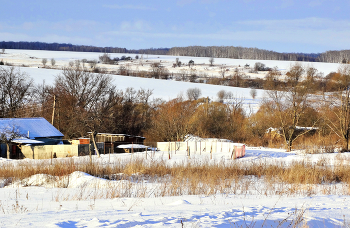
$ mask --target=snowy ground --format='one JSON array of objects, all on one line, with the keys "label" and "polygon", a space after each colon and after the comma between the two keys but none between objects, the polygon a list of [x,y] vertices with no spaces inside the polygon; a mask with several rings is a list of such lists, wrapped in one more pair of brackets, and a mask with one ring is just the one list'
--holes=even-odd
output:
[{"label": "snowy ground", "polygon": [[[109,199],[99,196],[100,192],[108,191],[112,186],[116,187],[126,181],[109,181],[93,177],[83,173],[76,172],[62,180],[42,175],[36,175],[25,181],[13,183],[4,187],[7,181],[0,179],[0,227],[162,227],[255,227],[277,227],[282,220],[295,221],[300,214],[306,221],[309,227],[347,227],[350,223],[350,205],[349,196],[343,193],[348,192],[349,186],[335,184],[324,186],[316,186],[315,191],[310,197],[306,194],[294,195],[262,194],[260,188],[267,189],[268,183],[256,178],[249,180],[252,189],[246,194],[192,195],[157,197],[149,191],[148,197],[121,197]],[[185,95],[187,89],[196,87],[202,89],[202,96],[211,98],[215,100],[217,92],[223,89],[244,100],[246,110],[252,109],[256,110],[265,92],[258,89],[256,98],[252,100],[249,89],[183,82],[130,77],[113,75],[115,83],[120,90],[128,87],[152,89],[154,98],[173,99],[181,93]],[[58,52],[49,51],[6,50],[6,54],[1,54],[0,59],[20,65],[25,64],[31,67],[21,67],[21,71],[26,72],[38,83],[54,84],[55,76],[61,72],[56,69],[42,69],[41,58],[55,58],[58,66],[67,65],[69,61],[85,59],[97,59],[101,53]],[[235,162],[246,163],[265,161],[288,164],[294,160],[304,160],[316,162],[323,159],[333,165],[339,154],[307,155],[286,152],[282,150],[258,148],[248,148],[246,156]],[[279,61],[215,59],[216,67],[225,63],[230,70],[249,63],[252,67],[255,62],[263,62],[268,67],[277,66],[281,71],[285,71],[293,62]],[[158,152],[155,154],[149,153],[147,159],[150,163],[154,159],[163,159],[168,163],[187,161],[185,153],[172,153],[169,161],[167,152]],[[97,162],[108,164],[122,160],[126,161],[132,156],[146,158],[146,153],[136,153],[134,154],[102,155],[101,158],[93,158]],[[217,69],[208,69],[208,58],[179,57],[181,62],[188,62],[191,58],[196,62],[198,71],[206,70],[208,75],[215,74]],[[323,63],[302,63],[316,68],[325,75],[332,71],[337,71],[339,64]],[[150,56],[144,55],[144,61],[162,61],[162,64],[170,66],[175,62],[176,56]],[[229,162],[230,158],[230,153],[215,153],[212,160]],[[210,158],[209,154],[200,155],[196,153],[191,159],[206,160]],[[17,166],[19,162],[0,159],[0,165],[11,164]],[[152,190],[154,183],[144,182],[144,186]],[[131,54],[111,54],[112,58],[123,55],[135,57]],[[325,194],[323,190],[327,188],[331,189],[332,194]],[[259,73],[250,77],[259,77],[265,75]],[[72,158],[77,162],[87,158]],[[349,160],[350,154],[341,154]],[[24,160],[33,165],[36,161]],[[282,227],[288,227],[288,223],[283,223]]]},{"label": "snowy ground", "polygon": [[[16,182],[0,189],[0,227],[7,227],[146,227],[276,227],[285,219],[290,222],[301,216],[309,227],[347,227],[350,223],[350,203],[348,195],[339,194],[327,195],[317,191],[313,196],[301,195],[290,196],[273,194],[259,194],[259,186],[266,184],[255,177],[250,193],[246,194],[187,195],[168,197],[152,197],[151,192],[149,197],[133,197],[106,199],[99,197],[99,192],[126,181],[110,181],[98,178],[80,172],[76,172],[71,174],[64,188],[55,185],[58,181],[43,175],[37,175],[21,182]],[[254,161],[262,161],[267,159],[273,162],[283,162],[287,164],[295,160],[307,160],[313,162],[325,159],[333,164],[339,154],[307,155],[286,152],[282,150],[257,148],[247,148],[246,157],[235,161],[249,164]],[[153,155],[149,152],[147,159],[163,159],[171,164],[188,160],[184,152],[172,153],[172,157],[168,161],[168,152],[157,152]],[[105,155],[94,160],[105,164],[117,161],[125,161],[132,156],[146,159],[145,153]],[[229,153],[213,153],[213,160],[229,161]],[[208,159],[209,154],[196,154],[190,159]],[[17,165],[19,161],[9,161],[2,158],[0,165],[10,164]],[[88,158],[80,157],[73,158],[76,162]],[[350,154],[346,153],[341,155],[345,158],[350,158]],[[288,227],[289,223],[283,223],[281,227]],[[26,162],[34,163],[35,161],[27,159]],[[340,186],[329,185],[333,188],[340,188]],[[146,182],[145,186],[153,185]]]},{"label": "snowy ground", "polygon": [[[245,110],[249,113],[257,111],[260,102],[265,94],[264,90],[258,90],[254,100],[250,94],[251,88],[242,88],[195,83],[177,81],[173,80],[164,80],[145,78],[112,75],[114,82],[118,89],[124,90],[129,87],[136,89],[149,89],[153,90],[153,98],[161,98],[167,101],[181,95],[186,96],[186,91],[190,88],[200,88],[202,93],[202,97],[208,97],[212,100],[217,100],[217,94],[221,89],[231,93],[236,97],[243,101]],[[255,78],[258,77],[263,78],[267,72],[249,73],[249,69],[243,68],[247,63],[252,67],[257,62],[262,62],[268,67],[276,67],[284,74],[294,62],[290,61],[260,60],[229,59],[225,58],[216,58],[213,66],[209,66],[209,58],[201,57],[193,57],[154,55],[143,55],[143,60],[124,61],[119,64],[129,65],[132,70],[149,70],[151,63],[159,62],[171,72],[178,73],[182,71],[190,71],[188,66],[173,68],[172,66],[178,57],[183,63],[187,63],[191,59],[195,61],[196,66],[192,67],[198,75],[219,76],[219,69],[224,64],[228,70],[226,76],[233,75],[236,68],[241,72],[245,73],[247,77]],[[53,84],[57,75],[61,73],[60,68],[67,65],[71,61],[86,59],[89,60],[97,60],[102,53],[78,52],[45,51],[29,50],[21,50],[7,49],[5,54],[0,54],[0,58],[5,62],[11,63],[17,66],[25,65],[28,67],[20,67],[21,71],[26,73],[34,79],[35,84]],[[299,62],[306,67],[313,67],[325,75],[333,71],[337,71],[341,64],[329,63],[319,63]],[[48,59],[47,67],[51,67],[50,60],[53,57],[56,61],[55,69],[49,69],[43,68],[42,61],[43,57]],[[100,67],[104,67],[111,71],[118,71],[119,65],[113,65],[99,64]],[[110,58],[120,57],[124,55],[135,58],[135,54],[124,54],[113,53]]]},{"label": "snowy ground", "polygon": [[[194,67],[199,75],[204,72],[210,76],[219,76],[219,68],[224,65],[228,70],[226,76],[231,74],[237,68],[252,78],[257,77],[263,78],[267,72],[260,72],[257,74],[249,73],[249,70],[244,70],[244,66],[247,64],[253,67],[256,62],[260,62],[271,68],[277,67],[282,73],[289,69],[289,67],[296,63],[293,61],[261,60],[232,59],[226,58],[214,58],[214,66],[209,66],[209,58],[207,57],[170,56],[166,55],[143,55],[143,59],[135,60],[136,54],[120,53],[111,53],[110,56],[112,59],[116,57],[129,56],[133,58],[133,61],[121,61],[121,64],[128,64],[134,69],[138,68],[140,70],[149,70],[151,62],[159,62],[171,72],[175,73],[183,69],[188,70],[190,67],[172,68],[172,67],[178,57],[182,63],[187,64],[192,59],[196,64]],[[50,59],[54,57],[57,66],[66,66],[70,60],[71,61],[86,59],[89,60],[99,60],[99,56],[103,53],[83,52],[73,52],[51,51],[50,51],[6,49],[6,54],[0,54],[0,59],[16,64],[24,64],[33,67],[42,67],[42,59],[44,58],[48,59],[47,66],[51,66]],[[326,76],[328,73],[337,71],[340,65],[341,64],[335,63],[309,62],[298,62],[305,67],[313,67]],[[118,69],[118,65],[105,65],[98,65],[103,66],[110,70],[114,70]],[[137,55],[141,58],[142,55]]]},{"label": "snowy ground", "polygon": [[[223,86],[170,80],[165,80],[115,75],[111,75],[114,83],[118,89],[124,90],[129,87],[131,87],[137,90],[141,88],[145,89],[149,89],[153,91],[152,98],[160,98],[167,101],[175,98],[181,95],[186,97],[186,91],[191,88],[197,88],[201,89],[202,97],[208,97],[212,100],[217,100],[217,94],[221,89],[231,93],[238,99],[243,101],[244,107],[248,114],[258,110],[259,103],[264,95],[264,90],[256,90],[256,96],[254,100],[250,94],[251,88],[243,88]],[[102,53],[76,52],[42,51],[24,50],[6,50],[6,54],[0,54],[0,59],[18,66],[26,65],[28,67],[20,67],[21,72],[25,72],[34,79],[34,84],[39,84],[54,85],[55,77],[61,73],[60,67],[67,66],[70,61],[86,59],[91,60],[98,60],[98,56]],[[137,67],[141,70],[149,70],[151,62],[160,61],[171,70],[173,69],[170,65],[175,62],[176,56],[158,56],[144,55],[144,65],[143,69],[138,62],[133,62],[133,67]],[[56,62],[55,69],[42,68],[42,58],[48,58],[48,66],[50,66],[50,58],[55,58]],[[115,65],[110,65],[100,64],[100,66],[116,71],[120,66]],[[111,54],[112,58],[124,55],[135,57],[133,54]],[[233,60],[227,59],[217,60],[220,61],[228,61],[227,64],[235,64]],[[192,58],[204,63],[209,58]],[[188,62],[192,57],[181,57],[181,60]],[[202,69],[206,66],[197,66]],[[181,68],[188,70],[188,67]],[[124,62],[123,64],[130,64]]]}]

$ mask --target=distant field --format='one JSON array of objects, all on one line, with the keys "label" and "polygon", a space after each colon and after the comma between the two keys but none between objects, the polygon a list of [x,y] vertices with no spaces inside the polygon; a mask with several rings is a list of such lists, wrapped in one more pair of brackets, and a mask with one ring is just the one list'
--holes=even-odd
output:
[{"label": "distant field", "polygon": [[[204,74],[211,76],[218,77],[218,70],[223,64],[228,70],[226,74],[228,77],[236,67],[242,71],[249,77],[253,78],[258,77],[263,78],[267,72],[249,73],[249,69],[244,69],[244,65],[248,64],[252,67],[257,62],[262,62],[268,67],[276,67],[284,74],[294,62],[290,61],[260,60],[229,59],[223,58],[214,58],[214,66],[209,66],[209,58],[201,57],[166,56],[162,55],[143,55],[143,60],[135,60],[136,54],[110,54],[111,58],[126,56],[131,56],[134,60],[130,61],[123,61],[118,65],[97,64],[100,67],[104,67],[111,71],[117,71],[120,65],[127,64],[133,69],[142,70],[150,70],[150,63],[159,62],[171,72],[177,73],[182,70],[189,70],[188,66],[173,68],[172,66],[175,62],[177,57],[183,63],[188,63],[189,60],[194,60],[195,64],[194,68],[199,75]],[[203,97],[208,97],[214,101],[219,90],[225,90],[242,99],[245,108],[248,112],[257,110],[260,102],[264,95],[264,90],[257,90],[257,96],[253,100],[250,94],[250,88],[242,88],[177,81],[173,80],[165,80],[145,78],[141,78],[113,75],[114,82],[118,89],[124,89],[131,87],[137,89],[141,88],[153,90],[153,98],[161,98],[165,100],[169,100],[181,95],[186,96],[187,89],[196,87],[201,89]],[[24,65],[28,67],[21,67],[21,71],[26,72],[33,78],[36,84],[40,84],[44,82],[47,84],[53,84],[56,76],[60,73],[60,68],[67,65],[71,61],[80,60],[84,59],[91,60],[97,60],[102,53],[78,52],[45,51],[29,50],[11,50],[6,50],[6,54],[1,54],[0,57],[4,61],[19,66]],[[306,67],[313,67],[325,75],[338,69],[340,64],[330,63],[318,63],[299,62]],[[55,69],[44,69],[42,63],[42,58],[48,58],[47,66],[50,67],[50,59],[54,58],[56,61]]]}]

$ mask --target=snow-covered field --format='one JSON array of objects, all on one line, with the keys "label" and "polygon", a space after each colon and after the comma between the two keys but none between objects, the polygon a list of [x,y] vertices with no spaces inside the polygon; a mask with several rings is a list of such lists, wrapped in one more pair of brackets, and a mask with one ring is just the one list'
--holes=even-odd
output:
[{"label": "snow-covered field", "polygon": [[[136,179],[114,181],[97,178],[81,172],[75,172],[68,176],[61,178],[44,175],[36,175],[22,181],[9,183],[0,177],[0,227],[169,227],[279,227],[294,227],[290,222],[297,222],[299,217],[304,220],[300,225],[306,224],[310,227],[348,227],[350,223],[350,214],[349,187],[345,184],[324,184],[317,186],[299,186],[301,190],[296,194],[279,194],[288,185],[272,186],[262,178],[252,177],[244,180],[248,190],[235,194],[231,193],[223,194],[167,196],[161,197],[154,192],[157,187],[152,181]],[[149,89],[153,90],[153,98],[172,99],[181,94],[185,95],[187,88],[200,88],[203,96],[215,100],[218,91],[223,89],[242,99],[246,108],[256,110],[265,92],[258,89],[256,99],[251,98],[250,89],[184,82],[112,75],[114,82],[118,89],[124,89],[129,87]],[[41,58],[55,58],[57,67],[64,66],[70,61],[85,59],[96,60],[101,53],[92,53],[16,50],[6,50],[6,54],[1,54],[0,59],[19,65],[29,65],[20,68],[22,72],[26,72],[38,83],[53,84],[56,75],[60,74],[60,69],[42,69]],[[233,162],[248,164],[254,162],[283,163],[287,165],[294,161],[326,161],[332,167],[340,154],[306,155],[295,153],[288,153],[282,150],[258,148],[248,148],[245,157]],[[106,165],[129,160],[131,156],[142,158],[149,162],[162,160],[170,165],[189,161],[186,152],[172,153],[170,161],[168,152],[148,152],[147,157],[145,153],[104,155],[99,158],[94,156],[93,161]],[[286,71],[293,62],[277,61],[222,59],[216,58],[214,63],[217,67],[225,63],[230,70],[248,64],[252,66],[257,62],[262,62],[268,67],[276,67],[282,71]],[[209,58],[179,57],[183,63],[193,59],[197,65],[197,71],[207,71],[208,75],[215,74],[216,70],[208,68]],[[338,69],[339,64],[321,63],[306,63],[302,65],[314,67],[325,75]],[[175,61],[176,56],[144,55],[144,61],[158,61],[170,67]],[[134,184],[129,197],[106,197],[111,191],[118,191],[120,185]],[[0,166],[12,165],[19,168],[23,162],[35,165],[37,161],[26,159],[22,161],[0,159]],[[213,153],[213,161],[231,162],[229,153]],[[192,154],[191,161],[208,161],[210,154]],[[74,162],[85,162],[88,157],[73,157]],[[145,191],[145,196],[135,197],[135,191]],[[131,54],[111,54],[112,58],[125,55],[135,57]],[[350,153],[343,153],[343,157],[350,161]],[[250,77],[265,76],[259,73]],[[106,66],[115,70],[117,66]]]},{"label": "snow-covered field", "polygon": [[[150,62],[158,61],[172,72],[176,72],[181,69],[188,69],[188,67],[171,69],[177,58],[183,63],[187,64],[191,60],[195,61],[196,66],[193,67],[199,72],[207,71],[208,76],[217,75],[218,67],[224,65],[231,71],[236,68],[245,66],[247,64],[253,67],[256,62],[260,62],[271,68],[276,67],[282,71],[288,70],[291,65],[296,63],[293,61],[263,60],[234,59],[224,58],[215,58],[213,67],[208,66],[209,64],[209,57],[203,57],[174,56],[164,55],[143,55],[142,65],[146,65],[144,69],[140,64],[141,59],[135,60],[136,54],[120,53],[111,53],[110,56],[112,59],[116,57],[129,56],[133,58],[133,62],[127,61],[131,66],[138,66],[140,70],[149,69]],[[82,59],[93,60],[98,60],[98,57],[103,53],[83,52],[74,52],[52,51],[24,50],[10,49],[6,49],[6,54],[0,54],[0,59],[10,62],[28,65],[35,67],[42,67],[42,59],[47,57],[48,61],[47,65],[50,66],[50,59],[54,57],[57,66],[63,66],[67,65],[69,61],[82,60]],[[309,62],[298,62],[306,67],[313,67],[326,76],[328,73],[337,71],[340,65],[341,64],[335,63]],[[116,70],[120,66],[114,65],[103,65],[104,67]],[[253,77],[263,77],[266,73],[259,73],[262,75],[250,74],[246,72],[249,75]],[[137,55],[141,58],[141,54]],[[227,75],[231,73],[228,71]]]},{"label": "snow-covered field", "polygon": [[[129,87],[136,89],[151,89],[153,92],[153,98],[161,98],[167,101],[181,95],[186,96],[186,91],[190,88],[200,88],[202,93],[202,97],[208,97],[212,100],[217,100],[217,94],[221,89],[231,93],[236,97],[242,100],[246,111],[253,112],[258,109],[259,103],[265,94],[264,90],[258,90],[254,100],[250,94],[251,88],[243,88],[196,83],[185,82],[172,80],[163,80],[147,78],[131,77],[116,75],[112,75],[114,82],[118,89],[124,90]],[[89,60],[97,60],[102,53],[78,52],[45,51],[29,50],[18,50],[8,49],[5,54],[0,54],[0,59],[18,66],[25,65],[29,67],[20,67],[21,71],[26,73],[33,78],[36,84],[42,84],[45,80],[45,84],[53,84],[57,75],[60,74],[60,68],[67,65],[71,61],[86,59]],[[234,69],[238,68],[248,76],[253,78],[256,77],[264,77],[267,72],[250,73],[243,66],[248,64],[252,67],[257,62],[262,62],[268,67],[276,67],[283,73],[295,62],[289,61],[259,60],[230,59],[224,58],[216,58],[213,67],[209,67],[209,58],[201,57],[168,56],[161,55],[143,55],[142,66],[139,60],[122,62],[119,64],[129,64],[132,69],[143,70],[149,70],[151,62],[159,62],[171,72],[177,73],[183,70],[190,71],[188,66],[173,68],[172,66],[178,57],[183,63],[187,63],[191,59],[195,61],[196,66],[193,67],[199,75],[204,73],[210,76],[218,76],[219,67],[224,64],[228,70],[226,76],[233,74]],[[299,62],[306,67],[313,67],[325,75],[331,72],[338,70],[340,64],[330,63],[317,63]],[[51,67],[50,60],[53,57],[56,61],[55,69],[48,69],[42,68],[42,58],[48,58],[47,66]],[[98,65],[112,71],[117,71],[119,65],[112,65],[100,64]],[[111,58],[126,56],[130,56],[135,59],[136,54],[122,54],[112,53]]]},{"label": "snow-covered field", "polygon": [[[131,191],[146,189],[146,197],[132,197],[135,192],[130,193],[131,197],[119,197],[111,198],[103,197],[103,192],[115,189],[129,181],[123,180],[113,181],[97,178],[81,172],[73,172],[69,177],[61,178],[56,178],[45,175],[36,175],[19,182],[14,182],[0,189],[0,227],[7,227],[170,227],[279,227],[294,227],[290,223],[299,219],[305,220],[299,226],[306,225],[310,227],[348,227],[350,220],[350,205],[349,196],[340,193],[343,189],[349,187],[336,184],[330,184],[322,187],[332,189],[340,194],[326,194],[320,190],[310,195],[306,194],[261,194],[267,184],[261,179],[251,177],[249,190],[243,194],[186,195],[161,197],[154,194],[155,185],[152,181],[129,180],[139,186]],[[316,162],[322,159],[328,161],[333,164],[340,154],[307,155],[296,153],[288,153],[282,150],[258,148],[247,148],[246,156],[233,162],[248,163],[270,160],[272,163],[283,162],[287,165],[294,161],[306,160],[312,162]],[[185,152],[172,153],[170,161],[168,157],[168,152],[148,152],[148,157],[143,153],[128,154],[102,155],[101,158],[93,157],[94,162],[99,162],[106,165],[114,162],[127,161],[132,157],[142,158],[151,162],[157,160],[163,160],[170,165],[189,161]],[[213,154],[213,160],[225,162],[231,162],[229,153],[221,152]],[[18,166],[22,161],[10,161],[2,158],[0,164]],[[195,154],[190,160],[209,159],[209,154]],[[89,157],[74,157],[74,162],[80,162]],[[28,159],[23,161],[34,165],[36,161]],[[350,159],[350,153],[343,153],[343,158]]]}]

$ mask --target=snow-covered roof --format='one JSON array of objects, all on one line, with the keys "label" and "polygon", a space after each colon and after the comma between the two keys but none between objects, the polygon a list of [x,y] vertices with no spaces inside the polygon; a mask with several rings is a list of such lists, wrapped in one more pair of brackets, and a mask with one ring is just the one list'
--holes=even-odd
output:
[{"label": "snow-covered roof", "polygon": [[193,135],[189,134],[184,137],[184,142],[232,142],[232,141],[227,139],[211,138],[203,138]]},{"label": "snow-covered roof", "polygon": [[41,144],[45,142],[37,140],[36,140],[24,138],[20,138],[12,140],[12,142],[22,144]]},{"label": "snow-covered roof", "polygon": [[118,148],[122,148],[131,149],[131,148],[138,149],[144,149],[148,148],[147,146],[139,144],[122,144],[124,145],[119,145]]},{"label": "snow-covered roof", "polygon": [[38,118],[0,118],[0,132],[2,128],[3,129],[14,129],[20,134],[31,139],[49,137],[63,137],[64,135],[59,131],[45,119],[41,117],[36,117]]}]

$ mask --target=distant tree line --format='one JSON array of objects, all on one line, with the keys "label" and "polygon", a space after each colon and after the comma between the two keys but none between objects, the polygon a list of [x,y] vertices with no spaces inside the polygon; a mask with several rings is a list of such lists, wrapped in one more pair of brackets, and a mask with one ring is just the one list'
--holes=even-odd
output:
[{"label": "distant tree line", "polygon": [[323,53],[282,53],[261,49],[255,48],[251,48],[228,46],[190,46],[186,47],[174,47],[169,50],[168,55],[183,56],[208,57],[222,58],[245,59],[272,60],[297,61],[322,62],[341,63],[350,63],[350,50],[331,51],[327,51]]},{"label": "distant tree line", "polygon": [[0,44],[0,49],[17,49],[40,50],[65,51],[90,52],[115,53],[124,53],[145,54],[164,55],[187,56],[201,57],[222,58],[245,59],[270,60],[299,61],[320,62],[343,63],[350,63],[350,50],[332,51],[327,51],[323,53],[281,53],[262,49],[228,46],[192,46],[184,47],[162,48],[138,49],[129,49],[117,47],[101,47],[82,45],[75,45],[68,43],[27,42],[23,41],[18,42],[8,41],[2,41]]},{"label": "distant tree line", "polygon": [[344,63],[349,63],[350,61],[350,50],[342,50],[340,51],[327,51],[323,53],[320,54],[318,58],[320,62],[324,62],[337,63],[341,62]]},{"label": "distant tree line", "polygon": [[251,48],[228,46],[189,46],[187,47],[174,47],[170,49],[168,53],[169,55],[182,56],[208,57],[221,58],[246,59],[272,60],[298,61],[317,61],[318,54],[310,54],[288,53],[282,53],[255,48]]},{"label": "distant tree line", "polygon": [[99,47],[83,45],[75,45],[68,43],[56,43],[34,42],[26,42],[22,41],[18,42],[8,41],[9,42],[3,41],[0,44],[0,49],[16,49],[39,50],[63,51],[87,52],[91,52],[114,53],[126,53],[147,54],[151,54],[166,55],[170,49],[166,48],[160,48],[156,49],[152,48],[148,49],[130,50],[125,48],[113,47]]}]

